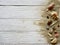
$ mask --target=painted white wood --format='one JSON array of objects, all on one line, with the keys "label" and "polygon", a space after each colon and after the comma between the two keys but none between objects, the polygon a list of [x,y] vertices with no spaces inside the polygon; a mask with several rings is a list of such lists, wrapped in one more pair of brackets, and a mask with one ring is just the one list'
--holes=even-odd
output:
[{"label": "painted white wood", "polygon": [[34,25],[34,21],[36,20],[28,20],[16,19],[0,19],[0,32],[34,32],[38,30],[40,28],[38,26]]},{"label": "painted white wood", "polygon": [[43,11],[42,11],[44,8],[44,6],[3,6],[1,7],[0,8],[0,18],[25,18],[23,19],[28,18],[41,18],[38,16],[41,16]]},{"label": "painted white wood", "polygon": [[30,32],[22,33],[18,33],[6,32],[0,32],[0,42],[11,43],[47,43],[43,37],[45,37],[41,35],[36,32]]},{"label": "painted white wood", "polygon": [[39,32],[37,31],[41,29],[37,26],[33,24],[35,20],[29,20],[15,19],[0,19],[0,42],[4,43],[6,45],[5,43],[6,43],[10,44],[8,43],[12,44],[15,43],[13,44],[17,44],[21,43],[19,44],[24,43],[32,43],[30,44],[35,43],[47,43],[47,42],[44,37],[44,36],[39,33]]},{"label": "painted white wood", "polygon": [[5,5],[45,5],[51,0],[0,0],[0,4]]}]

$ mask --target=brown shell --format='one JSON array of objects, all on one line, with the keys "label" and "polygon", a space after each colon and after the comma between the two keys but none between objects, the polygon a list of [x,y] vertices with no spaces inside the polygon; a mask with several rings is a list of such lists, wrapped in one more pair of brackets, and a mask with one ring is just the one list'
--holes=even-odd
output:
[{"label": "brown shell", "polygon": [[48,6],[48,10],[52,10],[54,8],[55,4],[53,3],[52,3]]}]

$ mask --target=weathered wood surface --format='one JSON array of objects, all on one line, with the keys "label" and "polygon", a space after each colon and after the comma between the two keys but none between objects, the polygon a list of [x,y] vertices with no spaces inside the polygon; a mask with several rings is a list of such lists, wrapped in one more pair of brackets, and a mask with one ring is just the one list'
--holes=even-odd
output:
[{"label": "weathered wood surface", "polygon": [[0,4],[5,5],[44,5],[49,4],[47,3],[51,0],[0,0]]},{"label": "weathered wood surface", "polygon": [[[50,0],[0,0],[0,5],[7,5],[5,6],[0,6],[0,43],[1,41],[0,45],[2,44],[3,45],[7,45],[5,44],[10,45],[11,43],[11,45],[15,44],[13,45],[17,44],[15,45],[20,45],[22,42],[23,44],[26,43],[24,44],[28,43],[26,44],[30,43],[30,45],[32,45],[32,43],[38,43],[40,45],[42,43],[44,44],[42,45],[46,44],[47,45],[47,42],[43,35],[39,34],[39,32],[38,32],[40,29],[41,28],[36,25],[34,25],[34,22],[37,20],[41,19],[41,17],[43,10],[45,6],[43,5],[47,5]],[[18,6],[8,6],[10,5],[20,5]]]},{"label": "weathered wood surface", "polygon": [[[23,18],[22,19],[28,18],[32,19],[31,18],[35,19],[36,18],[41,18],[38,16],[41,15],[43,11],[41,10],[43,10],[45,6],[0,6],[0,18],[21,18],[19,19]],[[39,13],[40,13],[41,14],[39,14]]]}]

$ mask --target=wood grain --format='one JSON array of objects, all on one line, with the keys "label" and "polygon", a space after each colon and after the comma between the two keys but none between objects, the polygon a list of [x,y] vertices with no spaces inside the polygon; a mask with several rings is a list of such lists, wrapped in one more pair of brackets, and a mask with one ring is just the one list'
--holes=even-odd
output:
[{"label": "wood grain", "polygon": [[3,5],[46,5],[50,0],[49,1],[47,0],[0,0],[0,4]]},{"label": "wood grain", "polygon": [[44,6],[1,6],[0,9],[0,18],[24,18],[22,19],[29,18],[41,18],[38,16],[41,16],[43,11],[42,11],[44,8]]}]

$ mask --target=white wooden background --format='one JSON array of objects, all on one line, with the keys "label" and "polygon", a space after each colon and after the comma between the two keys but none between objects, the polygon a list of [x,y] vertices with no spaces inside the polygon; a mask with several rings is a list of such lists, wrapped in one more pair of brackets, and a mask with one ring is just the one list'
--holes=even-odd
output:
[{"label": "white wooden background", "polygon": [[[44,45],[46,43],[47,45],[47,42],[43,35],[39,34],[38,31],[40,29],[39,26],[35,25],[34,24],[35,21],[40,19],[41,18],[40,15],[41,15],[43,11],[41,10],[45,8],[45,4],[46,6],[50,0],[0,0],[0,6],[1,4],[0,9],[0,45],[19,45],[23,43],[24,45],[30,43],[30,45],[34,44],[33,43],[38,43],[39,45],[42,44]],[[15,6],[10,6],[12,5],[17,5]],[[35,44],[36,45],[38,44]]]}]

